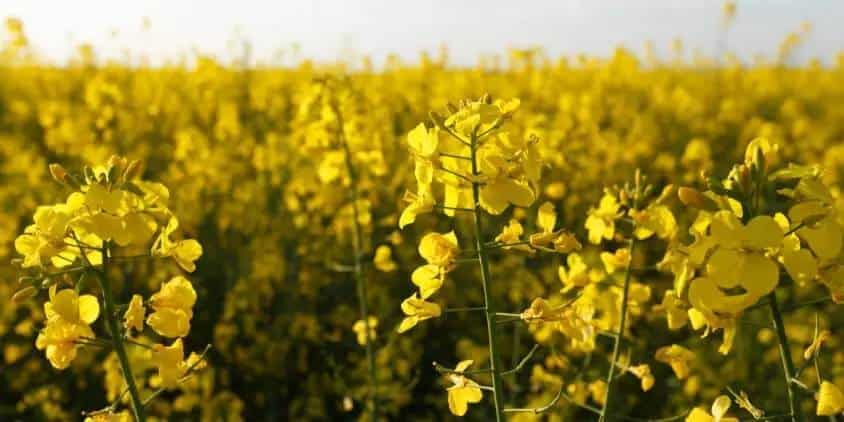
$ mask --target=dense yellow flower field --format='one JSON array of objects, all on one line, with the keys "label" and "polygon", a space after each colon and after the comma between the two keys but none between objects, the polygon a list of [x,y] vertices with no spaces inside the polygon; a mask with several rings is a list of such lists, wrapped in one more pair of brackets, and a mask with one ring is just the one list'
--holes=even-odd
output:
[{"label": "dense yellow flower field", "polygon": [[8,20],[0,60],[0,255],[11,264],[0,267],[0,420],[455,420],[678,420],[697,421],[839,419],[844,408],[844,359],[839,328],[844,326],[844,197],[844,54],[832,65],[789,63],[801,33],[788,36],[777,59],[748,65],[735,60],[641,59],[620,48],[612,57],[547,57],[537,50],[512,51],[505,60],[463,69],[426,55],[416,63],[388,62],[383,69],[304,62],[293,68],[241,67],[201,56],[195,64],[142,67],[96,63],[88,47],[68,67],[47,66],[34,55],[20,21]]}]

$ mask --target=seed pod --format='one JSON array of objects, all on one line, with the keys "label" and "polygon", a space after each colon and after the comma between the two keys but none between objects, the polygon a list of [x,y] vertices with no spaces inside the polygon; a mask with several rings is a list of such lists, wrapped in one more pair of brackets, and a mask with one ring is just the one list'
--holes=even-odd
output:
[{"label": "seed pod", "polygon": [[13,294],[11,299],[13,303],[18,304],[22,303],[30,299],[36,295],[39,290],[33,286],[27,286]]}]

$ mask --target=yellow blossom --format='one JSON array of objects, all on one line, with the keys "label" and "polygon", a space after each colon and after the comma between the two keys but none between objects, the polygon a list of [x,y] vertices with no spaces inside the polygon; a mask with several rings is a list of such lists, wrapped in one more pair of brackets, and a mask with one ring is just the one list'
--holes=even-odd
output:
[{"label": "yellow blossom", "polygon": [[[367,340],[372,341],[376,339],[378,320],[375,316],[369,316],[366,322],[359,320],[354,323],[352,329],[356,334],[358,343],[363,346],[367,344]],[[369,329],[367,336],[367,324]]]},{"label": "yellow blossom", "polygon": [[453,385],[448,388],[448,402],[451,413],[457,416],[464,416],[468,409],[468,404],[481,402],[483,396],[482,391],[477,383],[467,378],[463,373],[466,369],[472,365],[473,361],[467,360],[458,363],[454,371],[449,377]]},{"label": "yellow blossom", "polygon": [[159,334],[166,337],[183,337],[187,335],[190,329],[190,324],[193,314],[193,307],[197,298],[196,293],[190,281],[183,277],[177,276],[162,285],[160,291],[150,297],[149,303],[153,311],[148,317],[146,323]]},{"label": "yellow blossom", "polygon": [[416,326],[420,321],[441,316],[441,309],[438,304],[426,301],[418,296],[415,292],[412,296],[404,300],[401,305],[402,310],[406,316],[403,320],[398,328],[398,332],[402,333]]}]

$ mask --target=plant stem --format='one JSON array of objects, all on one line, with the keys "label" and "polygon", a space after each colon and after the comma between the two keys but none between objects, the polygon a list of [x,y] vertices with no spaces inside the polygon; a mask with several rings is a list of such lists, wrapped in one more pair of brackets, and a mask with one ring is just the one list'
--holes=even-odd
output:
[{"label": "plant stem", "polygon": [[101,270],[93,270],[97,276],[103,293],[104,309],[104,315],[110,334],[113,348],[118,358],[123,376],[127,386],[131,399],[132,409],[136,422],[145,422],[146,418],[144,406],[139,393],[130,364],[121,332],[118,317],[115,311],[115,304],[107,274],[107,269],[110,262],[110,248],[107,241],[103,246],[102,253],[103,265]]},{"label": "plant stem", "polygon": [[614,382],[617,363],[621,352],[621,344],[624,336],[626,320],[628,308],[628,299],[631,275],[631,268],[636,245],[636,237],[630,239],[630,261],[627,265],[624,278],[619,327],[614,339],[613,353],[612,356],[606,382],[607,383],[604,403],[599,420],[602,422],[607,420],[607,413],[610,408],[612,396],[612,387]]},{"label": "plant stem", "polygon": [[360,316],[364,324],[367,362],[369,375],[370,389],[370,400],[372,408],[372,420],[376,421],[378,417],[378,385],[374,350],[370,330],[367,297],[366,281],[363,272],[362,258],[363,252],[363,230],[359,221],[358,199],[359,199],[357,171],[352,161],[352,155],[347,141],[344,134],[344,122],[338,106],[335,104],[335,112],[338,117],[338,135],[341,141],[344,151],[345,162],[350,181],[350,192],[353,214],[353,246],[354,260],[353,271],[356,282]]},{"label": "plant stem", "polygon": [[787,387],[791,417],[792,421],[796,422],[803,421],[797,393],[791,381],[794,374],[795,370],[791,355],[790,348],[778,302],[774,291],[768,295],[772,319],[777,336],[784,374]]},{"label": "plant stem", "polygon": [[[492,380],[493,401],[495,406],[496,422],[505,421],[502,390],[502,382],[500,370],[500,356],[497,348],[496,331],[496,313],[490,286],[491,278],[486,247],[483,237],[482,212],[480,205],[480,185],[476,182],[472,182],[474,217],[474,230],[477,253],[480,266],[487,326],[490,361],[490,369]],[[478,138],[474,134],[471,140],[471,164],[473,177],[479,175],[477,159],[477,148]]]}]

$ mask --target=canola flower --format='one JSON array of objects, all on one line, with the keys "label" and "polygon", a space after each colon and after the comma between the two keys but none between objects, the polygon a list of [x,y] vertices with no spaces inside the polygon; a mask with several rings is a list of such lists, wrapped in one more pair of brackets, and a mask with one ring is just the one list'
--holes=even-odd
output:
[{"label": "canola flower", "polygon": [[[744,408],[738,394],[723,419],[757,417],[749,408],[786,421],[791,414],[786,386],[781,382],[780,326],[786,335],[795,368],[789,373],[802,413],[840,414],[835,386],[840,386],[839,303],[844,299],[840,253],[842,150],[840,142],[841,61],[796,63],[792,58],[807,32],[798,30],[775,60],[741,63],[735,58],[637,57],[621,48],[609,57],[548,57],[539,49],[516,50],[504,58],[486,58],[473,69],[455,69],[444,56],[426,56],[414,63],[392,59],[379,71],[362,63],[327,66],[308,61],[282,68],[250,68],[205,57],[160,69],[100,62],[88,45],[67,67],[41,66],[20,21],[12,21],[0,57],[0,99],[1,255],[21,260],[5,269],[0,293],[16,302],[0,308],[0,354],[3,360],[0,418],[73,420],[97,404],[100,382],[107,407],[85,415],[89,419],[131,418],[131,399],[104,323],[115,316],[142,400],[161,390],[145,407],[150,418],[252,420],[271,414],[298,420],[369,418],[369,363],[359,334],[373,336],[380,419],[400,419],[423,408],[430,416],[450,412],[450,372],[442,378],[425,375],[425,358],[476,362],[462,374],[483,392],[479,402],[466,401],[467,419],[494,419],[488,328],[481,307],[483,297],[473,225],[473,183],[482,194],[482,226],[504,398],[506,419],[520,421],[541,417],[580,420],[597,419],[610,397],[607,417],[659,418],[704,412],[714,419],[713,400],[731,386],[753,392],[753,403]],[[62,226],[78,212],[66,192],[47,182],[47,162],[103,163],[116,151],[143,160],[143,174],[169,190],[143,189],[144,207],[116,205],[109,189],[95,189],[84,208],[99,216],[72,224],[85,250],[64,245]],[[471,150],[447,133],[446,125],[419,121],[454,98],[470,98],[483,91],[522,101],[488,139],[499,151],[478,151],[480,178],[473,177],[468,160],[449,156]],[[417,248],[425,234],[455,232],[457,255],[413,285],[413,271],[430,264]],[[451,114],[455,135],[471,135],[472,123],[459,123],[477,113],[481,131],[501,113],[485,103],[460,114],[456,107],[434,120],[443,123]],[[75,269],[87,259],[95,268],[106,264],[117,313],[108,311],[96,276],[79,281]],[[617,190],[640,167],[655,188],[637,208]],[[213,342],[215,366],[198,374],[188,363],[190,347]],[[358,181],[351,184],[332,100],[337,100]],[[352,263],[363,263],[370,309],[360,313]],[[747,147],[756,138],[768,139],[763,181]],[[192,268],[189,279],[197,300],[184,288],[175,301],[163,286]],[[625,321],[613,383],[605,381],[621,321]],[[51,327],[45,306],[53,286],[63,316]],[[774,292],[782,323],[774,327],[769,299]],[[683,186],[661,201],[650,200],[669,184]],[[665,349],[673,344],[693,351],[693,361]],[[388,329],[407,319],[416,326],[399,335]],[[355,224],[362,229],[361,253],[353,252]],[[93,312],[86,295],[97,297],[99,313],[91,324]],[[40,269],[69,272],[44,281]],[[58,376],[51,355],[70,366]],[[343,83],[325,82],[325,74],[342,74]],[[728,17],[731,25],[742,25],[734,6]],[[162,202],[178,219],[156,213]],[[101,234],[115,251],[102,254]],[[746,167],[730,175],[733,158]],[[381,328],[365,330],[374,315]],[[158,362],[144,345],[159,348]],[[626,301],[623,278],[630,272]],[[37,211],[57,198],[63,203]],[[164,378],[178,383],[162,390]]]},{"label": "canola flower", "polygon": [[[123,315],[124,325],[119,324],[112,284],[110,267],[124,259],[139,259],[170,258],[185,271],[193,271],[203,249],[195,240],[172,240],[179,222],[167,206],[168,190],[163,185],[139,179],[141,163],[113,155],[105,165],[86,167],[81,175],[72,175],[56,163],[49,167],[54,179],[72,190],[65,202],[38,208],[33,217],[34,223],[15,239],[15,250],[21,255],[20,268],[26,274],[35,275],[44,281],[24,288],[31,299],[38,294],[31,289],[49,289],[49,301],[44,303],[45,325],[36,339],[36,348],[43,351],[53,367],[60,370],[67,369],[77,357],[79,349],[88,347],[112,349],[117,356],[135,420],[144,421],[149,398],[142,401],[139,388],[127,354],[127,346],[136,345],[155,350],[150,360],[159,367],[162,389],[174,388],[187,372],[173,369],[173,353],[157,353],[163,346],[156,344],[151,346],[128,339],[131,329],[141,333],[144,327],[144,298],[134,294]],[[162,285],[160,292],[151,296],[148,301],[153,311],[145,323],[164,337],[184,337],[189,333],[193,307],[196,301],[196,294],[190,281],[180,276]],[[99,340],[91,326],[100,316],[100,300],[103,305],[109,340]],[[96,278],[100,290],[96,294],[78,294],[84,287],[86,278]],[[121,252],[133,248],[149,248],[147,254],[129,256]],[[103,412],[93,412],[98,416],[115,411],[120,401],[116,401]],[[178,350],[181,356],[182,344],[180,338],[166,351]]]}]

